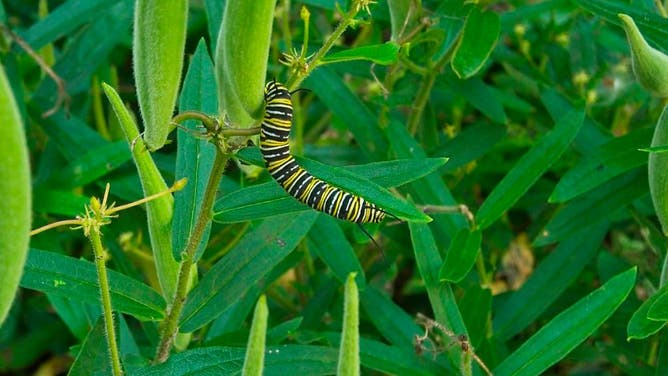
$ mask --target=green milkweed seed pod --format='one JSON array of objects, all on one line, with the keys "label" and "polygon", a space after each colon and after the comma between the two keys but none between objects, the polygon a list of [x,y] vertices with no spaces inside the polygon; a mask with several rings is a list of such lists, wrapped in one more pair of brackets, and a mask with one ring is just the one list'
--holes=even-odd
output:
[{"label": "green milkweed seed pod", "polygon": [[654,95],[660,97],[668,97],[668,56],[650,46],[643,37],[632,18],[625,14],[618,14],[626,33],[628,42],[631,48],[632,65],[635,76],[640,84]]},{"label": "green milkweed seed pod", "polygon": [[[653,204],[664,234],[668,235],[668,152],[655,152],[650,153],[648,165],[648,174],[650,191]],[[655,147],[668,145],[668,105],[664,109],[657,123],[652,140],[651,146]]]}]

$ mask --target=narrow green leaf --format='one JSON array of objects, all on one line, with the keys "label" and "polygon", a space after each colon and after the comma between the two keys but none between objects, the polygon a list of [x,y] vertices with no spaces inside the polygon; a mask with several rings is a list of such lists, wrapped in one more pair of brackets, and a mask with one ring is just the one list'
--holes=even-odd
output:
[{"label": "narrow green leaf", "polygon": [[28,149],[25,138],[23,123],[3,66],[0,65],[0,138],[2,142],[0,149],[0,198],[0,243],[0,276],[2,276],[2,288],[0,288],[0,327],[4,321],[12,304],[21,276],[29,246],[31,219],[31,175],[29,161]]},{"label": "narrow green leaf", "polygon": [[[308,235],[309,243],[309,247],[329,268],[339,281],[344,283],[348,275],[352,273],[356,273],[356,282],[360,290],[364,290],[366,283],[364,275],[364,271],[352,247],[334,218],[321,213],[316,221]],[[327,233],[327,237],[322,235]]]},{"label": "narrow green leaf", "polygon": [[[375,163],[367,165],[351,167],[332,167],[310,160],[298,158],[299,163],[316,176],[336,186],[358,195],[375,204],[397,217],[415,221],[428,221],[429,217],[419,211],[412,205],[397,198],[379,185],[379,183],[394,185],[410,181],[413,177],[428,173],[444,163],[443,159],[428,160],[417,163],[408,163],[409,167],[424,167],[427,171],[412,172],[406,170],[405,166],[401,166],[401,162],[383,163]],[[231,222],[263,218],[281,213],[309,210],[306,205],[289,196],[275,181],[253,186],[236,191],[222,197],[214,206],[214,220],[221,222]]]},{"label": "narrow green leaf", "polygon": [[242,126],[250,126],[254,119],[260,118],[263,105],[263,90],[265,83],[274,11],[276,0],[265,0],[247,1],[231,0],[226,2],[222,24],[219,31],[215,55],[216,77],[219,90],[219,111],[229,117],[233,123]]},{"label": "narrow green leaf", "polygon": [[480,77],[472,77],[465,80],[448,80],[449,85],[451,90],[462,96],[476,108],[495,122],[501,124],[506,124],[508,120],[502,101],[502,96],[500,96],[493,86],[487,84]]},{"label": "narrow green leaf", "polygon": [[[244,348],[232,347],[201,347],[174,354],[164,363],[142,369],[136,372],[135,376],[159,376],[166,375],[175,376],[198,375],[235,375],[241,373],[242,363],[245,353]],[[336,369],[337,350],[332,348],[319,346],[291,345],[282,345],[275,347],[268,347],[266,351],[264,375],[270,376],[295,375],[332,375]]]},{"label": "narrow green leaf", "polygon": [[481,11],[478,7],[473,7],[467,17],[452,58],[451,65],[453,70],[459,78],[465,79],[470,77],[477,73],[485,63],[496,45],[500,32],[500,20],[498,15],[494,12],[489,11],[485,12]]},{"label": "narrow green leaf", "polygon": [[198,284],[190,293],[181,317],[181,331],[190,332],[204,325],[216,317],[233,303],[242,297],[255,281],[260,280],[275,266],[289,254],[307,233],[317,218],[317,213],[310,212],[297,215],[286,214],[274,217],[264,221],[252,231],[246,234],[240,242],[220,261],[209,270]]},{"label": "narrow green leaf", "polygon": [[[173,257],[171,245],[171,225],[173,210],[173,195],[164,195],[156,199],[152,200],[146,204],[149,233],[157,272],[163,296],[173,297],[178,273],[178,264]],[[137,168],[145,197],[162,192],[168,189],[150,154],[142,142],[134,143],[140,138],[135,122],[115,90],[103,82],[102,87],[117,117],[125,135],[127,143],[135,146],[131,149],[134,161]]]},{"label": "narrow green leaf", "polygon": [[[426,176],[421,180],[414,182],[410,185],[410,192],[417,202],[424,204],[448,206],[454,206],[458,204],[452,195],[450,191],[439,174],[432,173]],[[386,136],[390,141],[397,158],[425,159],[427,156],[422,147],[408,132],[405,126],[393,120],[386,129]],[[433,227],[437,238],[444,242],[453,237],[459,229],[467,227],[467,221],[462,215],[438,214],[431,215],[434,219]]]},{"label": "narrow green leaf", "polygon": [[473,266],[479,252],[482,240],[482,233],[478,230],[472,231],[465,229],[461,229],[454,237],[447,251],[445,260],[439,272],[439,280],[449,282],[458,282],[466,276]]},{"label": "narrow green leaf", "polygon": [[[657,305],[657,311],[663,310],[665,307],[665,301],[668,294],[668,286],[664,286],[657,291],[648,299],[642,303],[638,309],[633,314],[627,325],[627,340],[636,339],[638,340],[646,338],[656,333],[666,325],[666,320],[656,320],[654,317],[650,318],[650,313]],[[664,301],[664,303],[660,303],[660,301]]]},{"label": "narrow green leaf", "polygon": [[367,316],[383,337],[393,345],[402,348],[412,348],[415,335],[422,335],[425,331],[415,323],[414,319],[388,297],[371,286],[367,286],[365,290],[361,292],[360,301]]},{"label": "narrow green leaf", "polygon": [[64,169],[50,179],[49,184],[63,189],[79,187],[94,181],[119,167],[132,158],[127,142],[115,142],[113,143],[106,143],[99,147],[92,147],[84,154],[72,162]]},{"label": "narrow green leaf", "polygon": [[110,357],[107,344],[104,321],[101,316],[92,328],[83,342],[71,367],[68,373],[71,376],[86,376],[91,375],[91,371],[95,370],[95,375],[112,375],[112,369],[110,361]]},{"label": "narrow green leaf", "polygon": [[[97,1],[79,0],[68,0],[57,7],[44,18],[32,25],[22,36],[28,45],[37,50],[46,45],[74,31],[82,25],[96,20],[107,11],[110,7],[118,2],[117,0],[101,0]],[[130,4],[130,0],[124,1]]]},{"label": "narrow green leaf", "polygon": [[575,232],[613,217],[616,213],[625,208],[636,199],[648,193],[646,170],[637,168],[622,175],[612,179],[606,184],[583,195],[571,201],[561,208],[547,224],[539,237],[533,242],[537,245],[544,245],[559,241],[573,236]]},{"label": "narrow green leaf", "polygon": [[336,186],[354,194],[358,195],[375,204],[384,210],[400,218],[408,221],[421,222],[430,222],[430,218],[414,206],[403,200],[397,198],[388,191],[365,177],[360,176],[350,172],[342,168],[328,166],[311,160],[305,163],[302,158],[296,158],[299,164],[304,165],[315,176]]},{"label": "narrow green leaf", "polygon": [[390,16],[392,34],[391,40],[397,42],[401,37],[408,30],[412,30],[415,26],[416,20],[415,12],[412,8],[414,3],[409,0],[387,0]]},{"label": "narrow green leaf", "polygon": [[502,340],[509,339],[530,325],[555,302],[560,295],[566,290],[587,265],[595,256],[610,225],[607,222],[586,228],[572,235],[557,246],[546,258],[541,261],[527,281],[495,310],[493,322],[495,335]]},{"label": "narrow green leaf", "polygon": [[[66,84],[67,93],[71,96],[84,93],[88,96],[93,75],[99,72],[101,65],[108,63],[108,56],[120,44],[125,43],[131,29],[133,9],[133,1],[129,0],[116,1],[110,8],[73,38],[68,41],[66,50],[58,59],[52,68]],[[58,90],[54,81],[47,75],[45,75],[31,99],[31,107],[34,107],[39,117],[53,106]],[[61,108],[54,116],[61,116],[66,121],[65,110]],[[97,137],[101,137],[86,124],[87,133],[93,133]],[[82,135],[76,133],[70,136],[76,139]],[[61,15],[69,18],[64,22],[72,22],[68,15]]]},{"label": "narrow green leaf", "polygon": [[[190,130],[178,129],[177,134],[177,146],[175,174],[176,179],[188,178],[188,183],[182,190],[174,194],[174,212],[172,224],[172,247],[173,257],[179,261],[194,227],[204,195],[215,157],[215,146],[206,140],[199,138],[196,134],[199,123],[193,120],[184,122],[183,127]],[[201,39],[191,60],[184,82],[179,103],[179,112],[191,110],[212,114],[217,112],[217,100],[213,65],[208,55],[205,42]],[[201,240],[195,255],[195,260],[199,259],[205,248],[209,238],[210,222]]]},{"label": "narrow green leaf", "polygon": [[75,217],[83,213],[85,205],[90,204],[90,199],[86,197],[71,191],[54,190],[38,186],[33,189],[33,210],[38,213],[44,213],[61,215],[69,217]]},{"label": "narrow green leaf", "polygon": [[571,143],[582,125],[585,113],[581,110],[576,110],[564,115],[554,128],[536,143],[517,163],[490,193],[481,206],[476,216],[479,227],[483,229],[489,226],[516,202],[561,155]]},{"label": "narrow green leaf", "polygon": [[431,358],[417,355],[413,349],[401,348],[361,337],[360,342],[361,361],[364,367],[374,369],[384,374],[407,376],[450,375],[455,373],[452,369],[446,369],[436,362]]},{"label": "narrow green leaf", "polygon": [[[409,159],[401,159],[369,163],[365,164],[336,167],[344,169],[359,176],[363,176],[379,185],[387,188],[399,186],[409,183],[436,171],[450,161],[450,158],[444,156],[439,158]],[[236,155],[237,158],[247,163],[261,167],[265,167],[265,163],[258,147],[248,147],[239,151]],[[300,158],[301,163],[309,171],[313,165],[322,166],[318,163],[312,164],[312,160],[307,158]]]},{"label": "narrow green leaf", "polygon": [[[424,224],[409,223],[409,227],[416,263],[426,289],[434,314],[434,319],[438,322],[458,335],[467,335],[467,331],[450,284],[439,282],[439,271],[442,264],[442,260],[433,235],[428,225]],[[457,348],[453,347],[449,354],[454,363],[457,364],[459,369],[465,366],[460,364],[463,360]]]},{"label": "narrow green leaf", "polygon": [[398,58],[398,54],[400,47],[396,42],[388,42],[387,43],[374,45],[370,45],[348,49],[341,51],[332,53],[326,56],[322,60],[322,64],[342,62],[358,60],[367,60],[380,65],[389,65],[397,62]]},{"label": "narrow green leaf", "polygon": [[511,354],[493,370],[494,375],[500,376],[511,375],[538,375],[560,360],[594,332],[624,301],[635,284],[636,268],[632,268],[619,274],[608,281],[602,286],[559,314]]},{"label": "narrow green leaf", "polygon": [[204,4],[207,21],[207,28],[209,36],[210,44],[210,50],[213,51],[215,50],[217,43],[218,36],[223,17],[223,13],[227,0],[204,0]]},{"label": "narrow green leaf", "polygon": [[611,179],[633,168],[647,163],[647,155],[637,150],[641,147],[649,144],[652,132],[652,128],[643,128],[609,141],[597,148],[594,153],[585,157],[562,177],[549,198],[549,202],[564,202],[605,183]]},{"label": "narrow green leaf", "polygon": [[660,321],[668,321],[668,292],[661,294],[659,293],[663,290],[668,291],[662,288],[658,291],[653,296],[659,295],[651,305],[647,314],[647,318],[651,320]]},{"label": "narrow green leaf", "polygon": [[640,148],[638,150],[640,151],[654,153],[661,153],[668,152],[668,146],[658,146],[654,147]]},{"label": "narrow green leaf", "polygon": [[618,17],[619,13],[627,14],[633,18],[644,36],[663,50],[668,50],[668,20],[656,13],[644,11],[642,8],[628,3],[606,0],[574,0],[579,6],[597,15],[614,24],[620,25],[621,21]]},{"label": "narrow green leaf", "polygon": [[337,370],[337,375],[342,376],[356,376],[360,374],[359,311],[359,295],[355,279],[355,273],[350,273],[345,284],[343,321],[342,336],[339,349],[339,356]]},{"label": "narrow green leaf", "polygon": [[342,120],[353,134],[357,143],[368,160],[386,160],[387,142],[382,135],[382,130],[377,126],[378,122],[375,116],[361,101],[357,95],[350,90],[339,76],[327,67],[322,67],[313,71],[311,75],[306,79],[304,87],[312,89],[334,115]]},{"label": "narrow green leaf", "polygon": [[259,376],[263,375],[265,347],[268,313],[269,313],[265,295],[261,295],[257,302],[253,317],[247,346],[242,375],[249,376]]},{"label": "narrow green leaf", "polygon": [[137,0],[134,17],[133,64],[138,100],[144,125],[144,139],[149,149],[154,150],[161,148],[165,143],[171,127],[170,120],[173,112],[177,97],[183,64],[187,21],[188,2],[184,0]]},{"label": "narrow green leaf", "polygon": [[[95,265],[89,261],[77,259],[50,252],[31,249],[26,262],[25,273],[21,281],[21,286],[39,291],[80,301],[99,306],[100,302],[97,274]],[[130,314],[140,320],[153,321],[164,318],[165,302],[160,295],[148,286],[131,278],[112,270],[107,270],[111,292],[112,306],[114,310]]]}]

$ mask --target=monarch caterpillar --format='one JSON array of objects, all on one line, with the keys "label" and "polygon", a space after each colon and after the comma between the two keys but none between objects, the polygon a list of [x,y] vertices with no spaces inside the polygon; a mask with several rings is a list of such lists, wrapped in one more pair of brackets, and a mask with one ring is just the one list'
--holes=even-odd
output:
[{"label": "monarch caterpillar", "polygon": [[386,212],[361,197],[345,191],[326,182],[312,175],[298,164],[291,154],[289,147],[289,136],[292,123],[292,117],[293,111],[290,91],[283,85],[274,81],[269,81],[265,87],[264,98],[266,102],[266,106],[261,127],[260,148],[268,170],[272,177],[292,196],[316,210],[324,212],[337,218],[357,223],[377,223],[382,221],[385,217]]}]

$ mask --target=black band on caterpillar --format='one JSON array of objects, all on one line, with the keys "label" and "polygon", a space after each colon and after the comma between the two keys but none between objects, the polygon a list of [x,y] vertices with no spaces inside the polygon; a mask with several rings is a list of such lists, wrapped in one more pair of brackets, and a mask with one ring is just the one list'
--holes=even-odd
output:
[{"label": "black band on caterpillar", "polygon": [[274,179],[292,196],[313,208],[338,218],[358,223],[374,223],[381,222],[387,214],[382,209],[360,197],[336,187],[312,175],[298,164],[291,154],[289,147],[289,136],[292,123],[292,117],[293,111],[290,90],[275,81],[271,81],[266,84],[264,96],[266,103],[266,107],[261,127],[260,148],[268,170]]}]

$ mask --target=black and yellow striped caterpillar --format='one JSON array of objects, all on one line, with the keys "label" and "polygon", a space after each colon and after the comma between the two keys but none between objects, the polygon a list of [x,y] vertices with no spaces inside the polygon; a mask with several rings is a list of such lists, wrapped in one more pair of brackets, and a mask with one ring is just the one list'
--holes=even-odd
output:
[{"label": "black and yellow striped caterpillar", "polygon": [[290,91],[284,86],[274,81],[266,83],[264,95],[266,106],[261,128],[260,148],[268,170],[273,178],[293,197],[313,208],[338,218],[357,223],[377,223],[382,221],[385,217],[386,212],[363,198],[334,186],[312,175],[298,164],[291,154],[289,146],[289,136],[292,123],[292,117],[293,111]]}]

